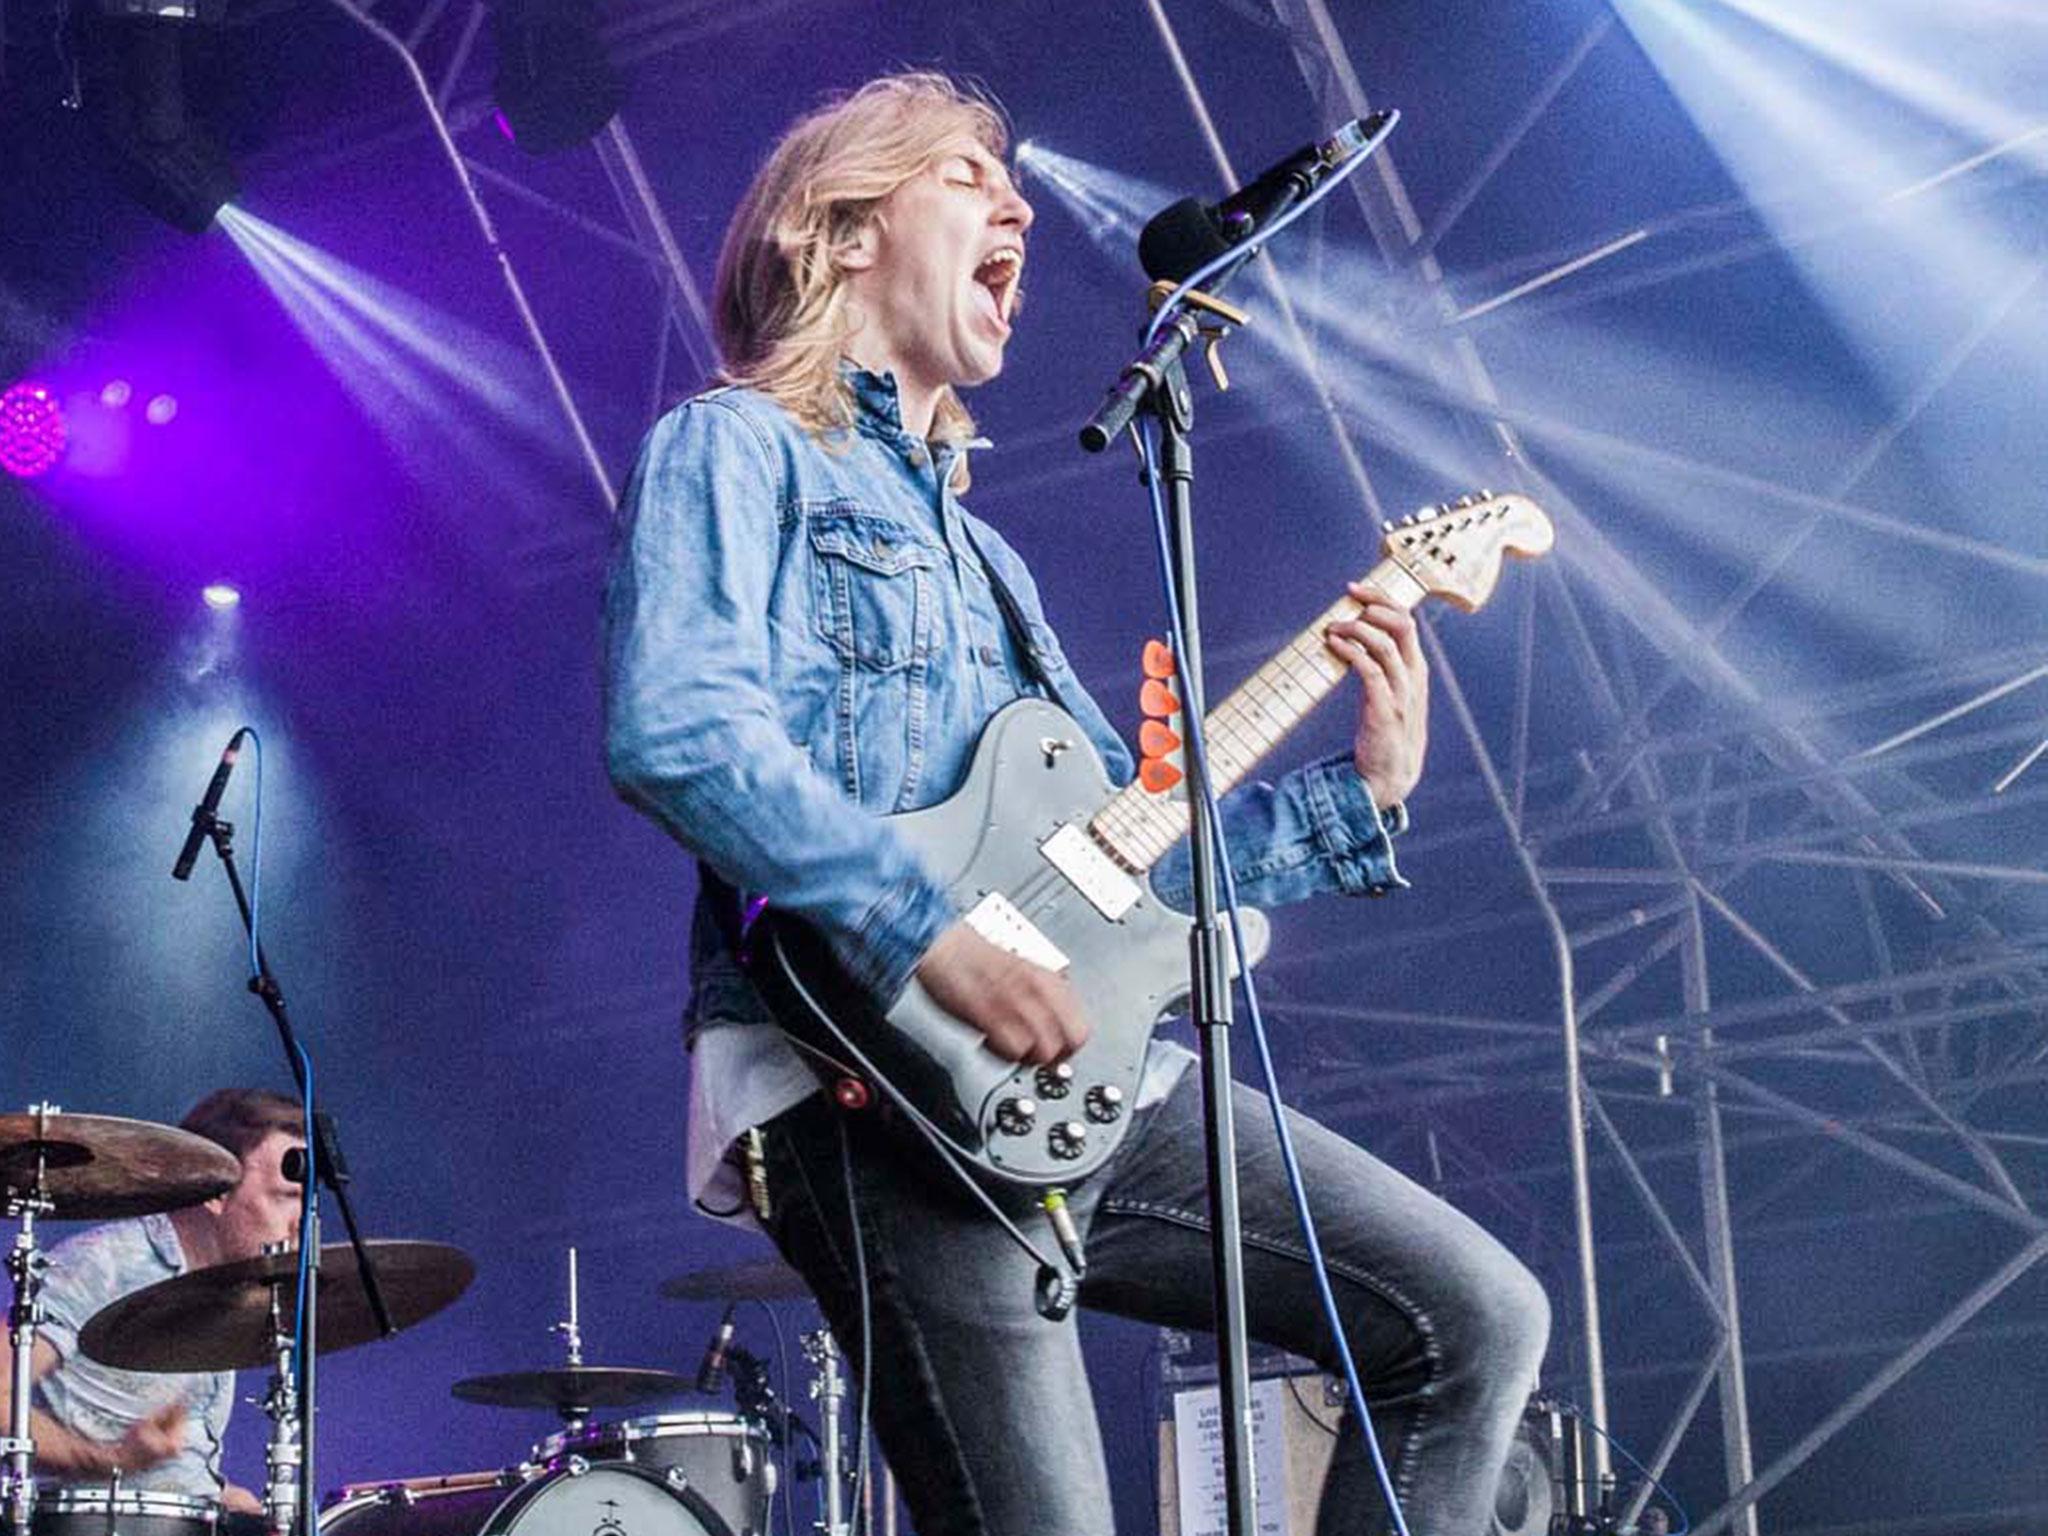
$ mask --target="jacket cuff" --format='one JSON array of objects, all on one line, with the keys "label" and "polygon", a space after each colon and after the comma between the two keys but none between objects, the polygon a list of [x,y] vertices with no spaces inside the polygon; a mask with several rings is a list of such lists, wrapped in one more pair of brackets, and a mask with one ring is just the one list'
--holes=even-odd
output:
[{"label": "jacket cuff", "polygon": [[1339,756],[1310,765],[1303,773],[1316,837],[1341,889],[1346,894],[1385,895],[1389,890],[1410,888],[1397,867],[1391,838],[1408,828],[1406,808],[1398,804],[1383,812],[1375,801],[1367,781],[1357,773],[1348,756]]},{"label": "jacket cuff", "polygon": [[841,957],[851,979],[886,1009],[894,1005],[926,951],[959,916],[944,888],[927,880],[905,881],[889,888],[866,913],[852,938],[841,946]]}]

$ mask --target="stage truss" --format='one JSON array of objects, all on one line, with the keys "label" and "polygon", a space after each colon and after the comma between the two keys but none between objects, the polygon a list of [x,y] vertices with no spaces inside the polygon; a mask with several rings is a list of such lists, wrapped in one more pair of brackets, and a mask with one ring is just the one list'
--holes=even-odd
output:
[{"label": "stage truss", "polygon": [[[1693,1528],[1758,1536],[1760,1503],[2048,1255],[2039,1116],[2013,1112],[2014,1094],[2048,1081],[2048,936],[2000,895],[2048,883],[2037,853],[2048,651],[2037,645],[1945,656],[1806,701],[1768,697],[1715,647],[1805,540],[1838,530],[1935,546],[1945,557],[2048,578],[2048,559],[1919,526],[1855,503],[1853,465],[1832,497],[1619,440],[1606,446],[1786,511],[1785,532],[1722,612],[1699,622],[1663,602],[1546,469],[1535,416],[1501,395],[1471,321],[1593,272],[1622,245],[1598,241],[1475,306],[1445,292],[1434,250],[1574,75],[1620,28],[1606,15],[1560,51],[1549,81],[1455,199],[1426,218],[1407,197],[1396,147],[1351,182],[1386,265],[1441,294],[1425,397],[1463,433],[1472,469],[1536,496],[1558,521],[1561,556],[1520,583],[1515,701],[1503,717],[1478,717],[1446,647],[1429,637],[1442,711],[1476,762],[1466,824],[1443,810],[1416,848],[1471,848],[1519,877],[1521,908],[1394,940],[1392,953],[1492,936],[1524,944],[1550,998],[1511,1018],[1345,1008],[1345,1021],[1427,1028],[1460,1045],[1390,1059],[1329,1043],[1297,1102],[1336,1118],[1364,1092],[1438,1147],[1434,1118],[1451,1109],[1555,1118],[1560,1152],[1551,1166],[1503,1170],[1471,1150],[1447,1190],[1509,1187],[1568,1207],[1574,1227],[1550,1375],[1602,1422],[1614,1409],[1604,1345],[1626,1329],[1600,1308],[1613,1279],[1602,1223],[1647,1224],[1674,1291],[1696,1308],[1710,1339],[1695,1358],[1629,1367],[1684,1382],[1661,1423],[1621,1414],[1613,1428],[1661,1473],[1692,1437],[1718,1435],[1722,1498]],[[1981,1216],[1988,1238],[1983,1276],[1907,1333],[1871,1342],[1863,1380],[1784,1444],[1758,1445],[1749,1418],[1741,1204],[1731,1187],[1730,1160],[1749,1146],[1793,1147],[1805,1161],[1755,1203],[1758,1220],[1828,1159],[1862,1158],[1925,1197],[1920,1206],[1851,1214],[1877,1225],[1939,1208]],[[555,395],[590,490],[589,519],[537,530],[521,558],[532,581],[593,572],[616,482],[486,208],[500,199],[537,209],[599,257],[643,264],[664,323],[650,328],[646,372],[650,412],[708,372],[713,354],[702,293],[622,121],[593,142],[610,196],[603,206],[572,206],[463,148],[488,117],[475,51],[485,12],[478,0],[388,4],[327,0],[373,33],[415,83],[416,113],[439,135]],[[1750,911],[1753,882],[1789,868],[1822,880],[1867,973],[1830,981]],[[1374,107],[1323,0],[1273,0],[1268,16],[1330,124]],[[668,5],[619,19],[612,38],[629,65],[796,6]],[[1226,184],[1238,184],[1163,0],[1148,9]],[[2011,859],[1960,860],[1923,852],[1925,839],[1965,823],[2013,831]],[[1362,508],[1380,517],[1371,443],[1328,404]],[[1564,696],[1583,729],[1569,752],[1542,756],[1532,718]],[[1722,249],[1672,262],[1665,281],[1757,254],[1753,237],[1731,234]],[[1961,1530],[1969,1512],[1955,1519],[1869,1518],[1841,1532]],[[1872,433],[1865,468],[1942,387],[1937,374],[1901,416]],[[401,116],[332,147],[341,156],[421,131]],[[1314,370],[1313,345],[1270,276],[1291,345]],[[1696,223],[1708,210],[1680,210],[1627,245]],[[318,175],[321,157],[298,148],[293,175]],[[1625,1475],[1631,1518],[1649,1490]],[[1847,757],[1819,738],[1873,743]]]}]

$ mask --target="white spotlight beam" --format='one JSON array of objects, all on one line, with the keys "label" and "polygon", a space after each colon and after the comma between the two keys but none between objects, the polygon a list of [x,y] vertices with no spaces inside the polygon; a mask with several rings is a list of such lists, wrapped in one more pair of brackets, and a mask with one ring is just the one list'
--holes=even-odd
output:
[{"label": "white spotlight beam", "polygon": [[479,230],[494,259],[508,295],[547,378],[577,448],[599,494],[601,514],[608,517],[617,498],[616,487],[590,433],[478,189],[453,138],[441,104],[405,42],[380,21],[347,0],[327,1],[398,57],[427,114],[431,126]]},{"label": "white spotlight beam", "polygon": [[1433,253],[1446,235],[1470,207],[1531,130],[1550,109],[1555,100],[1597,46],[1607,37],[1616,23],[1612,11],[1600,13],[1575,46],[1525,105],[1513,124],[1487,154],[1471,178],[1446,203],[1417,245],[1417,255]]}]

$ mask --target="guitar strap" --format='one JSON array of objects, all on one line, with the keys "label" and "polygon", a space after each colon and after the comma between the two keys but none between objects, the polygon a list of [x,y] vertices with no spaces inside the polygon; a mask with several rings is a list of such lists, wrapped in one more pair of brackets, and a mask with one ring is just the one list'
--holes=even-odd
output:
[{"label": "guitar strap", "polygon": [[1031,630],[1020,602],[982,546],[972,527],[963,516],[961,524],[1000,610],[1014,647],[1031,682],[1037,686],[1046,698],[1071,715],[1076,713],[1070,700],[1063,697],[1056,681],[1040,663],[1031,640]]}]

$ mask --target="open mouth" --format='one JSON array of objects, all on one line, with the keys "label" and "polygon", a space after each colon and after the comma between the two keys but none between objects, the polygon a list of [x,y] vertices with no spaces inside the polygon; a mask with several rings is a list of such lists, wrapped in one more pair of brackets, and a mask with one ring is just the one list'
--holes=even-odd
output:
[{"label": "open mouth", "polygon": [[994,317],[1006,330],[1015,314],[1020,294],[1019,285],[1023,260],[1021,248],[1005,247],[990,254],[978,265],[973,274],[974,279],[990,296]]}]

